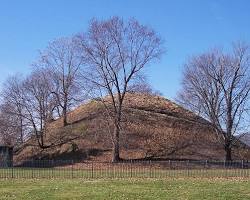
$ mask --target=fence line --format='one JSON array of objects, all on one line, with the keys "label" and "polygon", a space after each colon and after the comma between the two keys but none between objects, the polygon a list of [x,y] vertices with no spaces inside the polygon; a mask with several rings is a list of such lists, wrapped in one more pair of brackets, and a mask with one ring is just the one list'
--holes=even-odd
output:
[{"label": "fence line", "polygon": [[28,160],[30,161],[16,162],[6,162],[0,161],[0,178],[74,178],[83,178],[87,179],[108,178],[163,178],[174,177],[206,177],[208,178],[213,177],[246,177],[250,178],[250,163],[247,161],[232,161],[228,162],[224,161],[208,161],[210,160],[202,161],[175,161],[171,160],[167,161],[125,161],[116,163],[106,162],[79,162],[71,160]]}]

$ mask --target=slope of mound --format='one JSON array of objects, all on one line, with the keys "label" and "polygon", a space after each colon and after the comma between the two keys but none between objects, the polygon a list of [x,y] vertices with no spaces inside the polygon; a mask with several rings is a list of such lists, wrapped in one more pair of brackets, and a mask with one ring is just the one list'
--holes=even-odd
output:
[{"label": "slope of mound", "polygon": [[[224,159],[224,154],[223,145],[219,142],[220,138],[213,131],[209,126],[209,122],[171,101],[159,96],[154,96],[146,94],[128,94],[125,99],[124,106],[124,111],[121,136],[120,140],[121,152],[121,157],[125,159],[208,159]],[[74,159],[81,160],[88,159],[106,161],[111,160],[112,140],[112,123],[105,114],[106,110],[102,102],[97,99],[89,102],[78,107],[68,114],[68,120],[70,124],[66,127],[62,127],[62,118],[50,123],[46,137],[47,142],[57,144],[53,147],[45,150],[41,150],[34,145],[35,141],[30,139],[29,143],[33,146],[27,145],[19,151],[15,157],[17,160],[34,158],[55,159]],[[240,159],[245,158],[248,154],[248,150],[240,148],[235,148],[233,155],[235,159]]]}]

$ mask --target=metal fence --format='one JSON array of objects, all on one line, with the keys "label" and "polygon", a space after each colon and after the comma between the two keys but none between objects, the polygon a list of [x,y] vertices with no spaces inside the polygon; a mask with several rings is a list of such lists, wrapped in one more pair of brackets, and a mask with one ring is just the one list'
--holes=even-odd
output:
[{"label": "metal fence", "polygon": [[250,177],[250,162],[246,161],[233,161],[229,162],[221,161],[175,161],[171,160],[167,161],[125,161],[116,163],[106,162],[85,162],[83,161],[79,162],[68,160],[28,160],[30,161],[14,162],[12,166],[8,163],[4,162],[0,162],[0,178],[14,179],[17,178],[82,178],[87,179],[110,178],[164,178],[173,177],[171,178],[180,177],[205,177],[209,178],[216,177],[221,177],[225,178],[234,177]]}]

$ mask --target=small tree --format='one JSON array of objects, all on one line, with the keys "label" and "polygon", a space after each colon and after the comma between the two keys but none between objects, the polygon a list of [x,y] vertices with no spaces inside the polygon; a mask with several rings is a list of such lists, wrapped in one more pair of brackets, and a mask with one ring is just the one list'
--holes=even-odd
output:
[{"label": "small tree", "polygon": [[232,156],[231,154],[233,145],[237,142],[237,137],[233,136],[238,133],[244,132],[247,124],[245,120],[248,112],[250,85],[250,70],[249,49],[247,45],[240,43],[234,46],[233,53],[224,53],[218,50],[217,50],[193,57],[185,66],[184,71],[184,75],[182,85],[182,89],[179,95],[179,101],[185,106],[201,115],[209,120],[216,131],[221,136],[226,154],[226,160],[231,160]]},{"label": "small tree", "polygon": [[25,118],[23,117],[24,111],[23,100],[23,91],[22,84],[23,80],[21,75],[17,74],[8,78],[4,83],[3,86],[3,90],[1,93],[2,96],[1,113],[3,117],[2,119],[7,122],[3,125],[7,126],[7,124],[12,131],[11,135],[15,135],[18,141],[18,143],[22,143],[24,142],[25,134]]},{"label": "small tree", "polygon": [[[119,149],[119,145],[124,99],[130,85],[132,85],[143,68],[151,63],[160,57],[163,51],[162,48],[162,41],[158,35],[150,28],[142,25],[134,19],[127,21],[125,21],[117,17],[114,17],[105,21],[92,20],[88,31],[76,37],[87,67],[83,74],[86,81],[92,84],[94,88],[99,90],[101,96],[109,95],[111,100],[107,102],[107,98],[101,98],[113,122],[113,162],[120,161]],[[111,105],[107,103],[111,101]]]},{"label": "small tree", "polygon": [[46,73],[44,73],[42,69],[36,69],[25,79],[22,86],[23,88],[23,102],[24,112],[23,116],[27,121],[28,127],[30,128],[30,132],[34,134],[38,143],[39,147],[43,149],[48,148],[52,145],[50,144],[46,144],[45,141],[48,120],[50,119],[51,113],[54,106],[54,99],[52,94],[49,89],[48,83],[46,80]]},{"label": "small tree", "polygon": [[73,107],[77,105],[82,98],[83,94],[80,85],[79,78],[80,70],[82,66],[83,62],[82,58],[78,54],[75,43],[73,42],[72,38],[61,38],[49,43],[48,47],[42,52],[40,58],[34,65],[39,68],[43,68],[46,72],[46,78],[48,83],[48,88],[51,92],[55,98],[57,102],[57,107],[55,107],[58,115],[63,118],[63,124],[65,127],[68,123],[67,118],[67,114],[69,110]]},{"label": "small tree", "polygon": [[14,107],[11,107],[11,104],[7,104],[3,103],[5,104],[1,104],[0,109],[0,143],[9,146],[16,146],[21,143],[23,142],[22,134],[20,134],[20,124],[18,123],[19,121],[19,116],[15,114],[12,114],[15,109]]}]

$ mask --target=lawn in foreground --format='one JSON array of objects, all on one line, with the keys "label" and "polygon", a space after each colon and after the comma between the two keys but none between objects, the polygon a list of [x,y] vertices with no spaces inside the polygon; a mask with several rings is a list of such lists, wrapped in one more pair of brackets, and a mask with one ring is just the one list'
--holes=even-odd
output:
[{"label": "lawn in foreground", "polygon": [[43,179],[39,180],[27,179],[0,180],[0,199],[7,200],[17,199],[20,200],[63,200],[90,199],[92,200],[117,199],[171,199],[169,200],[180,199],[187,199],[198,200],[202,199],[206,200],[211,199],[211,200],[218,199],[234,200],[241,199],[250,199],[250,180],[242,179],[204,179],[192,178],[182,179],[163,179],[159,180],[149,179],[130,179],[94,180],[64,179],[47,180]]}]

